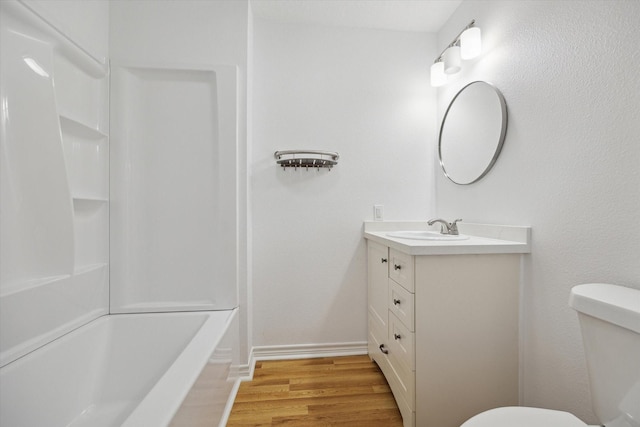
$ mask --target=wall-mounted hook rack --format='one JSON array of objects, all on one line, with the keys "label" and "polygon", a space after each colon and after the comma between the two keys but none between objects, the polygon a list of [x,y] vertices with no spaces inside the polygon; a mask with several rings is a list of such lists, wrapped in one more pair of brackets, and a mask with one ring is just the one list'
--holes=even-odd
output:
[{"label": "wall-mounted hook rack", "polygon": [[300,167],[305,169],[314,168],[318,169],[323,168],[328,168],[329,170],[338,163],[339,155],[337,152],[310,150],[286,150],[282,151],[276,151],[274,155],[276,162],[284,168],[291,167],[296,169]]}]

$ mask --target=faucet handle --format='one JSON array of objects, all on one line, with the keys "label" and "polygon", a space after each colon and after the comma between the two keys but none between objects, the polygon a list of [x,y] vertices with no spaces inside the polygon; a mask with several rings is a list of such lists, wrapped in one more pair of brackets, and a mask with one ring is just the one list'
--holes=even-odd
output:
[{"label": "faucet handle", "polygon": [[450,223],[449,227],[449,233],[453,235],[457,235],[459,234],[457,224],[459,222],[463,220],[461,219],[457,219]]}]

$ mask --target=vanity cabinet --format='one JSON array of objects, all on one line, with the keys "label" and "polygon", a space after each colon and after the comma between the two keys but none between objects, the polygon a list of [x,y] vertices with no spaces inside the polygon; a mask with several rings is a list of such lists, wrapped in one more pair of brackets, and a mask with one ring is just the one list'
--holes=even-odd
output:
[{"label": "vanity cabinet", "polygon": [[368,239],[368,349],[370,357],[379,365],[391,388],[403,418],[404,427],[459,427],[464,421],[482,411],[501,406],[518,405],[519,385],[518,315],[520,255],[516,253],[419,255],[411,255]]}]

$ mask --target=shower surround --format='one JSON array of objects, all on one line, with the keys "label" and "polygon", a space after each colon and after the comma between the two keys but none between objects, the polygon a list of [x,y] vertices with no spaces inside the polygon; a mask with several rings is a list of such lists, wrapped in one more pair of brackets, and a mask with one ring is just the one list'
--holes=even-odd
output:
[{"label": "shower surround", "polygon": [[[47,412],[47,405],[60,405],[59,418],[46,420],[48,425],[81,425],[103,419],[102,425],[119,425],[129,416],[151,415],[136,420],[157,425],[180,425],[180,420],[191,415],[178,408],[200,376],[216,398],[213,418],[224,422],[226,406],[238,382],[232,366],[238,364],[237,267],[237,67],[211,64],[135,63],[110,64],[97,59],[53,19],[46,19],[49,5],[26,1],[2,1],[0,13],[2,128],[1,152],[0,345],[0,403],[3,425],[33,425],[30,415]],[[160,353],[166,363],[149,376],[128,384],[118,398],[102,379],[117,372],[138,372]],[[135,409],[154,395],[164,395],[173,390],[161,405],[168,409],[161,418],[153,418],[154,412]],[[57,394],[35,393],[50,384],[60,384]],[[149,338],[173,330],[171,343]],[[158,391],[152,384],[170,385]]]}]

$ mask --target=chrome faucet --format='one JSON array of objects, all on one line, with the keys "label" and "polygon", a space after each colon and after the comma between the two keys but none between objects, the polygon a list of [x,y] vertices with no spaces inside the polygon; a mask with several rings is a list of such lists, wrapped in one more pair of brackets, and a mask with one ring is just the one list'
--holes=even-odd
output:
[{"label": "chrome faucet", "polygon": [[431,226],[437,222],[441,224],[441,229],[439,233],[449,235],[459,235],[457,224],[457,222],[462,221],[462,219],[457,219],[450,223],[445,220],[441,219],[432,219],[428,221],[428,225]]}]

